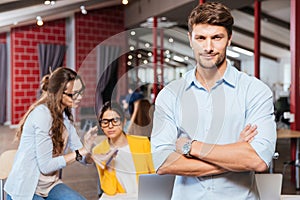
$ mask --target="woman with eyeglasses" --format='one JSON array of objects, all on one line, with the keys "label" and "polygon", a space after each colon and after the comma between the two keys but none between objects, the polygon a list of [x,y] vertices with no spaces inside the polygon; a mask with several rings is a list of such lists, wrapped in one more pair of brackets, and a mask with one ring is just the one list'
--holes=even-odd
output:
[{"label": "woman with eyeglasses", "polygon": [[106,102],[101,110],[98,118],[100,127],[106,136],[106,139],[93,148],[93,158],[96,164],[100,179],[101,187],[104,193],[100,199],[113,198],[115,195],[115,199],[119,199],[123,196],[126,200],[132,197],[137,197],[138,187],[137,189],[138,176],[141,174],[145,174],[154,173],[154,168],[151,154],[150,143],[147,137],[140,136],[128,135],[123,131],[125,115],[119,104],[112,102]]},{"label": "woman with eyeglasses", "polygon": [[[74,162],[75,160],[85,163],[85,158],[87,158],[89,146],[85,147],[82,144],[75,128],[71,108],[77,108],[82,98],[85,87],[81,79],[76,72],[68,68],[62,67],[52,72],[50,75],[46,75],[43,79],[42,86],[43,94],[29,109],[20,122],[16,136],[20,141],[17,153],[16,154],[13,166],[5,185],[5,190],[7,194],[7,200],[71,200],[83,200],[85,198],[62,182],[59,177],[59,170]],[[90,138],[85,138],[85,144],[88,145],[92,143],[93,137],[89,134]],[[71,153],[66,153],[67,148],[71,150]]]}]

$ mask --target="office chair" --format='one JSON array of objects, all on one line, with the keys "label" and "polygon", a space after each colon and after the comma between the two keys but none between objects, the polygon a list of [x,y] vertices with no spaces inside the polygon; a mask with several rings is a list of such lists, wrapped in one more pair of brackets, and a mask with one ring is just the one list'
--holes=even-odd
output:
[{"label": "office chair", "polygon": [[4,182],[5,180],[8,176],[12,167],[15,155],[17,150],[13,149],[15,150],[8,150],[4,152],[0,155],[0,194],[1,192],[0,200],[4,200]]}]

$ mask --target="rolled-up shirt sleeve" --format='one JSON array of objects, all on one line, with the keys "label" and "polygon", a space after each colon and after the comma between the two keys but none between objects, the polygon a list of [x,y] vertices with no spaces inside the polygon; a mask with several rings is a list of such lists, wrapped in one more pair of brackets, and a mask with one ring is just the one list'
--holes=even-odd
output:
[{"label": "rolled-up shirt sleeve", "polygon": [[[169,89],[163,89],[159,94],[156,100],[155,105],[154,119],[152,132],[151,137],[151,146],[155,170],[157,171],[171,153],[172,153],[176,150],[175,144],[177,137],[177,129],[175,121],[174,110],[173,106],[175,106],[175,102],[176,98]],[[173,98],[168,98],[171,97]]]},{"label": "rolled-up shirt sleeve", "polygon": [[277,136],[276,133],[276,125],[275,121],[273,101],[272,94],[271,90],[266,86],[261,84],[257,81],[253,81],[253,87],[249,90],[248,94],[251,94],[249,98],[247,98],[248,104],[247,108],[246,113],[248,123],[257,125],[257,129],[258,133],[250,144],[262,160],[269,166],[275,151],[276,141]]}]

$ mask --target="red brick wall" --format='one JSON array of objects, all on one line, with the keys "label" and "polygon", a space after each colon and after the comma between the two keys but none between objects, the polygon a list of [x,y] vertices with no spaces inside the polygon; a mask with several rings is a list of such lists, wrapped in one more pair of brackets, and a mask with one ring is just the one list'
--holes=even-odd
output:
[{"label": "red brick wall", "polygon": [[61,19],[50,22],[46,22],[43,26],[32,25],[14,28],[11,31],[11,67],[12,101],[11,99],[12,107],[12,124],[17,124],[32,103],[36,100],[37,92],[39,85],[40,80],[39,75],[39,68],[38,57],[37,44],[44,43],[65,44],[65,19]]},{"label": "red brick wall", "polygon": [[[95,91],[97,84],[97,71],[95,67],[96,65],[95,47],[102,42],[115,35],[124,31],[124,15],[123,6],[113,7],[98,10],[88,11],[88,15],[83,15],[80,13],[75,14],[76,20],[75,21],[76,31],[75,29],[76,37],[76,68],[82,76],[87,86],[86,92],[84,98],[84,100],[81,105],[84,107],[93,107],[95,103]],[[112,43],[110,45],[124,46],[124,38],[119,38]],[[120,66],[120,70],[125,72],[125,68],[121,67]]]},{"label": "red brick wall", "polygon": [[0,43],[6,43],[6,33],[0,33]]},{"label": "red brick wall", "polygon": [[[66,38],[65,19],[61,19],[49,22],[45,22],[43,26],[32,25],[14,28],[11,31],[11,67],[12,73],[11,77],[12,91],[12,124],[17,124],[32,103],[36,100],[36,96],[40,81],[39,74],[37,43],[44,43],[65,44]],[[109,8],[88,11],[87,16],[80,13],[75,13],[75,39],[76,43],[75,48],[76,56],[75,61],[76,65],[76,69],[83,78],[87,85],[87,90],[81,106],[85,106],[90,107],[94,106],[95,89],[97,82],[96,78],[95,57],[90,53],[99,43],[116,34],[124,31],[124,13],[122,7],[113,7]],[[120,67],[119,74],[126,73],[125,64],[121,62]],[[125,43],[122,37],[122,41],[116,41],[116,44],[121,45]],[[82,63],[88,64],[88,67],[82,67]],[[2,37],[0,34],[0,42]]]}]

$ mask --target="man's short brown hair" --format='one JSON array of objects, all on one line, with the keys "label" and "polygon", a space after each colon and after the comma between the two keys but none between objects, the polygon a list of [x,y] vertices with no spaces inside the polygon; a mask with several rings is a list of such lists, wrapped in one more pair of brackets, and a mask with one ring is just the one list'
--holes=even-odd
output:
[{"label": "man's short brown hair", "polygon": [[232,29],[234,21],[234,20],[230,12],[229,8],[220,3],[210,2],[206,2],[208,3],[201,4],[194,8],[190,14],[188,20],[188,25],[189,33],[191,33],[193,29],[193,26],[197,24],[206,24],[213,25],[222,26],[227,30],[228,36],[229,37],[231,37],[232,33]]}]

